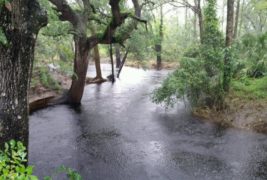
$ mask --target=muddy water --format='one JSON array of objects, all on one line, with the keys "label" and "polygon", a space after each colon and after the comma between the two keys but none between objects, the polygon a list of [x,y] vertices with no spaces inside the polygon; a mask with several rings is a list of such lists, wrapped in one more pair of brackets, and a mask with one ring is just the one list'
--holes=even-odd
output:
[{"label": "muddy water", "polygon": [[[48,108],[34,113],[30,118],[30,137],[29,152],[30,164],[34,164],[36,174],[40,176],[51,175],[57,167],[64,165],[76,169],[87,180],[170,180],[185,180],[189,179],[204,180],[238,180],[267,179],[267,135],[244,132],[233,129],[222,129],[214,125],[202,122],[191,116],[183,102],[179,102],[175,108],[167,110],[163,107],[154,104],[150,101],[149,96],[153,89],[159,85],[168,72],[144,71],[131,68],[123,69],[121,77],[115,84],[107,83],[100,85],[87,85],[81,107],[74,109],[65,105]],[[64,179],[64,176],[58,176],[54,179]],[[104,73],[109,69],[104,66]]]}]

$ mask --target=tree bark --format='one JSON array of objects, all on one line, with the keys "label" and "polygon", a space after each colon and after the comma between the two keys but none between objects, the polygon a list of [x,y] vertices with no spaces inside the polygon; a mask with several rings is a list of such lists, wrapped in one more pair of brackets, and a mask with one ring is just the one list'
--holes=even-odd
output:
[{"label": "tree bark", "polygon": [[236,39],[238,34],[239,21],[240,11],[240,5],[241,1],[239,0],[237,0],[237,4],[236,9],[235,18],[234,33],[234,39]]},{"label": "tree bark", "polygon": [[241,12],[239,12],[240,16],[240,20],[237,30],[237,36],[240,37],[243,24],[244,16],[243,11],[244,13],[244,8],[245,0],[243,0],[240,8]]},{"label": "tree bark", "polygon": [[234,29],[234,0],[228,0],[227,3],[227,19],[226,36],[226,48],[227,48],[224,60],[224,70],[223,87],[225,92],[228,92],[229,90],[230,83],[231,77],[231,56],[230,49],[229,49],[231,46],[233,41]]},{"label": "tree bark", "polygon": [[90,49],[86,48],[86,38],[75,37],[75,49],[74,68],[74,74],[72,79],[72,83],[68,93],[67,99],[67,103],[74,104],[74,105],[77,104],[77,105],[81,103],[81,100],[83,95],[86,78],[88,66],[88,53]]},{"label": "tree bark", "polygon": [[203,34],[204,30],[203,27],[204,29],[203,22],[203,17],[201,5],[201,0],[197,0],[197,10],[198,14],[197,12],[199,22],[199,26],[200,40],[201,44],[203,40]]},{"label": "tree bark", "polygon": [[224,24],[225,20],[224,22],[225,18],[225,0],[221,0],[223,1],[222,4],[223,2],[222,7],[222,13],[221,11],[222,15],[222,20],[221,23],[222,31],[223,33],[225,29],[224,28]]},{"label": "tree bark", "polygon": [[10,9],[6,8],[3,6],[0,12],[0,26],[3,30],[7,40],[7,45],[0,44],[0,119],[0,147],[7,141],[13,139],[22,141],[27,148],[28,145],[28,115],[29,111],[28,104],[28,90],[30,82],[30,79],[34,56],[34,50],[36,38],[40,28],[46,25],[47,21],[46,13],[40,8],[39,3],[35,0],[13,0],[10,4]]},{"label": "tree bark", "polygon": [[[95,80],[100,80],[100,81],[104,80],[102,76],[101,67],[100,57],[99,48],[97,44],[93,49],[93,56],[95,63],[96,75]],[[95,28],[93,24],[90,25],[90,30],[92,34],[92,35],[96,35]]]},{"label": "tree bark", "polygon": [[234,0],[228,0],[227,3],[227,19],[226,36],[226,47],[232,46],[231,45],[233,41],[234,29]]},{"label": "tree bark", "polygon": [[115,49],[116,61],[116,68],[119,68],[121,63],[121,54],[119,45],[115,45]]},{"label": "tree bark", "polygon": [[111,66],[111,68],[112,73],[111,71],[112,74],[107,78],[114,83],[115,81],[115,72],[114,67],[113,52],[113,47],[111,43],[110,46],[109,50],[110,54]]},{"label": "tree bark", "polygon": [[201,0],[194,0],[195,6],[194,10],[193,8],[195,14],[196,14],[198,18],[199,34],[200,41],[202,44],[203,36],[203,30],[204,32],[203,27],[204,29],[203,22],[203,18],[201,4]]},{"label": "tree bark", "polygon": [[162,49],[163,33],[163,5],[161,5],[160,8],[160,19],[159,34],[158,42],[155,46],[156,51],[157,55],[157,70],[160,70],[162,66]]},{"label": "tree bark", "polygon": [[[194,37],[196,40],[198,36],[197,29],[197,13],[194,13],[193,25],[194,33]],[[196,8],[198,3],[197,1],[198,0],[194,0],[194,4]]]},{"label": "tree bark", "polygon": [[99,49],[98,45],[97,44],[94,48],[93,53],[93,55],[95,63],[96,73],[96,78],[94,79],[99,80],[103,80],[101,68],[100,56]]}]

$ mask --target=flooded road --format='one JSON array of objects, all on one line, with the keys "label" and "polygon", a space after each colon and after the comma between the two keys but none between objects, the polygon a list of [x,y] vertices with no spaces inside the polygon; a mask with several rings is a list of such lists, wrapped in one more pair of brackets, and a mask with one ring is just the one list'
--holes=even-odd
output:
[{"label": "flooded road", "polygon": [[[90,85],[86,87],[82,105],[78,110],[65,105],[48,108],[34,113],[30,118],[29,163],[34,164],[36,174],[40,176],[51,175],[57,167],[64,165],[77,170],[85,180],[201,180],[236,180],[267,179],[267,136],[262,134],[250,133],[232,129],[222,129],[214,125],[203,122],[192,116],[182,101],[176,107],[168,110],[151,102],[149,97],[154,88],[158,86],[168,72],[146,71],[129,68],[124,68],[120,78],[115,84],[107,83],[100,85]],[[61,175],[54,179],[64,179]]]}]

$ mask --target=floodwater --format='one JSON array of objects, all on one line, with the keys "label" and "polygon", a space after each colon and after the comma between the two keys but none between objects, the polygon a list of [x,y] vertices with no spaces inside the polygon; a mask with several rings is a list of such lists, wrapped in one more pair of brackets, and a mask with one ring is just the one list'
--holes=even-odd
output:
[{"label": "floodwater", "polygon": [[[182,101],[178,103],[176,107],[167,110],[162,106],[153,104],[150,100],[150,95],[154,88],[158,86],[168,72],[147,71],[130,68],[124,68],[121,77],[115,84],[107,83],[100,85],[88,85],[85,90],[82,106],[77,109],[64,105],[48,108],[34,113],[30,118],[29,163],[35,165],[35,174],[41,177],[53,174],[57,168],[62,165],[73,168],[79,172],[85,180],[207,180],[254,180],[267,179],[267,136],[260,134],[241,131],[233,129],[223,129],[215,125],[203,122],[196,118],[191,116],[189,111]],[[53,179],[67,179],[62,174]],[[104,66],[104,73],[108,73],[108,67]]]}]

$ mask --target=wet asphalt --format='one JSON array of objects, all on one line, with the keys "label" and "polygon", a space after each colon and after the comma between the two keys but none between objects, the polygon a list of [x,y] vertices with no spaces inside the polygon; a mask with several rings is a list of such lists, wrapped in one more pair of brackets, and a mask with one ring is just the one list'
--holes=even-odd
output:
[{"label": "wet asphalt", "polygon": [[[147,71],[130,68],[125,68],[115,84],[107,83],[100,85],[87,85],[81,107],[75,108],[64,105],[52,107],[38,111],[31,115],[30,120],[29,163],[35,165],[35,174],[41,177],[54,174],[57,168],[63,165],[73,168],[80,173],[85,180],[255,180],[267,179],[267,135],[241,131],[234,129],[224,129],[212,124],[206,123],[196,118],[191,116],[189,108],[181,101],[174,108],[166,109],[162,106],[153,104],[150,99],[151,93],[155,87],[159,86],[168,73],[167,71]],[[55,175],[54,179],[66,179],[65,175]],[[109,67],[103,66],[103,72],[107,74]]]}]

